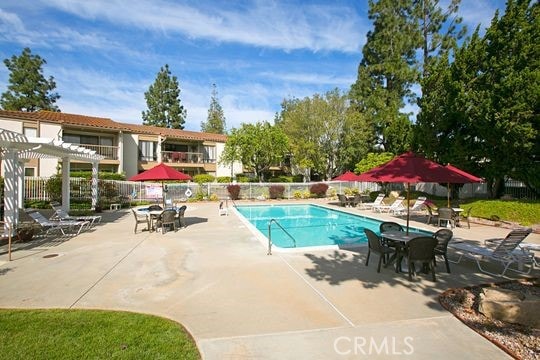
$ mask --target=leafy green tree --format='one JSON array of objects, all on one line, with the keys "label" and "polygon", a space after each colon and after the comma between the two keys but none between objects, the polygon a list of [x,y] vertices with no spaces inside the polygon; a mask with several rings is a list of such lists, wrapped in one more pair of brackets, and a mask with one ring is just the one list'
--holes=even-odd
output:
[{"label": "leafy green tree", "polygon": [[[311,98],[283,100],[282,109],[278,123],[288,138],[291,145],[291,152],[294,160],[294,164],[307,178],[310,172],[319,173],[329,180],[342,167],[338,162],[341,156],[346,156],[339,153],[343,148],[345,135],[349,129],[354,129],[354,125],[350,121],[346,94],[341,93],[337,88],[322,95],[316,94]],[[350,137],[349,144],[354,144]]]},{"label": "leafy green tree", "polygon": [[385,152],[380,153],[368,153],[367,156],[357,163],[354,172],[360,174],[386,163],[393,159],[394,155],[391,153]]},{"label": "leafy green tree", "polygon": [[374,29],[367,34],[367,41],[362,50],[363,58],[359,66],[357,81],[352,85],[350,95],[352,105],[356,110],[364,115],[374,131],[372,138],[375,145],[383,146],[386,151],[396,152],[408,146],[409,133],[403,134],[408,143],[396,143],[394,134],[404,129],[403,125],[408,119],[408,115],[402,112],[406,99],[415,99],[411,87],[418,79],[419,75],[418,70],[413,66],[416,61],[416,50],[421,41],[420,34],[414,15],[413,0],[381,0],[377,2],[370,0],[368,16],[374,22]]},{"label": "leafy green tree", "polygon": [[56,84],[52,76],[47,80],[43,74],[42,66],[47,62],[38,55],[32,55],[30,48],[24,48],[20,56],[13,55],[10,59],[5,59],[4,63],[10,72],[8,90],[1,95],[0,102],[1,107],[5,110],[10,110],[32,112],[41,110],[60,111],[55,103],[61,96],[52,91],[56,88]]},{"label": "leafy green tree", "polygon": [[538,191],[540,179],[538,134],[539,130],[540,86],[540,49],[537,45],[540,29],[538,22],[540,5],[536,2],[531,3],[525,0],[509,0],[502,18],[497,12],[483,39],[477,29],[469,41],[457,51],[453,63],[448,56],[433,64],[435,69],[430,76],[424,79],[433,91],[424,95],[415,133],[416,142],[429,154],[435,155],[439,162],[449,162],[485,178],[493,198],[503,194],[505,177],[509,176],[527,183],[534,190]]},{"label": "leafy green tree", "polygon": [[201,132],[224,134],[226,133],[225,126],[225,118],[223,110],[219,102],[215,83],[213,87],[211,99],[210,106],[208,110],[208,116],[206,122],[201,122]]},{"label": "leafy green tree", "polygon": [[181,104],[179,83],[176,76],[172,76],[167,63],[158,73],[155,82],[149,88],[145,95],[148,110],[142,112],[143,124],[161,127],[177,129],[183,129],[187,112]]},{"label": "leafy green tree", "polygon": [[240,160],[245,168],[252,169],[258,178],[263,181],[264,172],[272,166],[280,163],[288,152],[288,142],[287,138],[280,127],[272,125],[266,122],[259,122],[255,124],[242,124],[239,129],[233,129],[229,135],[223,152],[219,161],[224,164],[231,164]]}]

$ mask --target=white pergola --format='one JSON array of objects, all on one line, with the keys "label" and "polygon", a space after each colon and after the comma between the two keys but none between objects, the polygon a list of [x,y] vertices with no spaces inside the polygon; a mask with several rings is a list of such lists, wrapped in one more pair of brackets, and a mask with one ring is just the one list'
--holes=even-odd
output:
[{"label": "white pergola", "polygon": [[4,223],[9,225],[11,229],[16,229],[19,216],[19,210],[24,206],[24,162],[29,159],[58,158],[62,160],[62,207],[65,211],[69,211],[70,205],[70,188],[69,184],[70,160],[82,161],[92,163],[92,210],[96,207],[98,199],[98,169],[99,163],[104,157],[95,153],[95,151],[55,139],[27,137],[19,133],[0,128],[0,142],[2,165],[4,169]]}]

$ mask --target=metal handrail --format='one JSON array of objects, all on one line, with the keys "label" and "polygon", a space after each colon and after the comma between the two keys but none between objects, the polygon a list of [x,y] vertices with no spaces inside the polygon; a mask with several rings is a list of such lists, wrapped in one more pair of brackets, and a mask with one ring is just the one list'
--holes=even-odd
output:
[{"label": "metal handrail", "polygon": [[294,237],[282,226],[278,223],[276,219],[271,219],[268,223],[268,250],[267,255],[272,255],[271,251],[272,243],[271,230],[271,226],[272,222],[279,226],[293,241],[294,247],[296,247],[296,241]]}]

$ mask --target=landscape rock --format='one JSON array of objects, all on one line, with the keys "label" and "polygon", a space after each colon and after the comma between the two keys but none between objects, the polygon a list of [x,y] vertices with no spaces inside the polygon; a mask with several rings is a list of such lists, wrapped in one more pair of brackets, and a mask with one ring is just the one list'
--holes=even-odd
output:
[{"label": "landscape rock", "polygon": [[519,324],[535,328],[540,328],[540,302],[540,298],[533,296],[525,296],[519,292],[506,289],[497,289],[485,288],[480,297],[479,311],[489,318],[506,322]]}]

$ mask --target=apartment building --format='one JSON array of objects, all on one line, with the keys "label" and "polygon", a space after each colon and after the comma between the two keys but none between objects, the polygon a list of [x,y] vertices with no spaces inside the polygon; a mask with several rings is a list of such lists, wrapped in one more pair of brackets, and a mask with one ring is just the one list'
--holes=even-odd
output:
[{"label": "apartment building", "polygon": [[[230,176],[243,171],[240,163],[236,164],[232,167],[219,164],[218,160],[224,149],[226,135],[188,131],[117,122],[112,119],[48,111],[30,112],[8,111],[0,110],[0,128],[23,134],[29,137],[39,137],[60,140],[90,149],[105,157],[99,164],[99,171],[122,173],[128,178],[162,162],[190,175],[207,174],[218,176]],[[56,173],[60,159],[30,159],[24,166],[25,176],[50,176]],[[91,165],[83,162],[72,161],[70,167],[72,171],[83,170],[91,171]]]}]

